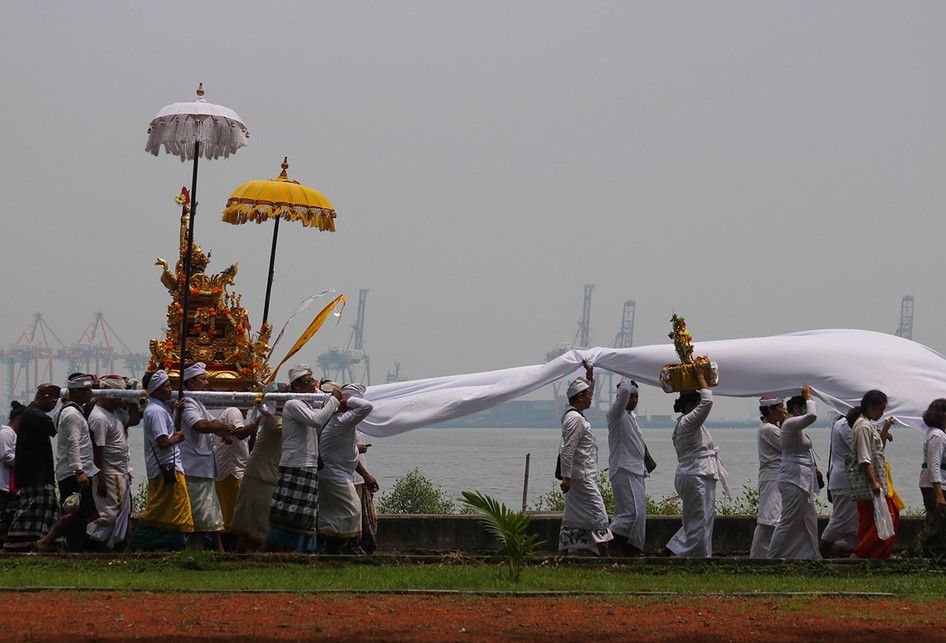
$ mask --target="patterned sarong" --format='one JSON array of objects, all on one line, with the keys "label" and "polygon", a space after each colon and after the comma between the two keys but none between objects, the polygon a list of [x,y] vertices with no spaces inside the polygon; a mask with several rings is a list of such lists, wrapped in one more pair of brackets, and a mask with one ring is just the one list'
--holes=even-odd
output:
[{"label": "patterned sarong", "polygon": [[269,517],[270,527],[288,532],[309,535],[315,533],[318,513],[319,495],[317,472],[314,467],[308,468],[284,467],[279,467],[280,477],[273,495]]},{"label": "patterned sarong", "polygon": [[51,529],[57,518],[59,509],[56,498],[56,490],[54,484],[39,484],[20,487],[19,500],[19,505],[7,534],[4,549],[8,551],[22,551],[32,549],[35,541],[41,538]]},{"label": "patterned sarong", "polygon": [[378,517],[374,501],[374,494],[368,489],[366,484],[358,484],[355,489],[361,499],[362,517],[362,527],[361,546],[364,552],[370,555],[377,549],[377,527]]}]

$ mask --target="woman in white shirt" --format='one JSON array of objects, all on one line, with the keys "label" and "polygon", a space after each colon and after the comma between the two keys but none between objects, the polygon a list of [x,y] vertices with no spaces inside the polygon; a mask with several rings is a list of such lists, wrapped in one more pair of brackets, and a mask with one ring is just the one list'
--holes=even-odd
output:
[{"label": "woman in white shirt", "polygon": [[946,433],[943,428],[946,423],[946,399],[942,398],[933,401],[923,415],[927,430],[924,442],[922,467],[919,478],[919,484],[926,512],[926,519],[911,550],[914,555],[937,558],[942,558],[946,551],[946,500],[943,489],[943,480],[946,469]]},{"label": "woman in white shirt", "polygon": [[[881,430],[873,424],[879,421],[885,412],[888,400],[886,394],[878,390],[870,390],[863,396],[860,407],[854,407],[847,416],[852,425],[854,453],[854,461],[871,494],[882,497],[886,502],[895,534],[899,525],[899,510],[888,495],[884,449],[887,442],[891,440],[889,430],[893,422],[892,416],[886,419]],[[874,519],[874,499],[858,499],[858,542],[852,554],[860,558],[889,558],[897,536],[882,541],[879,537]],[[852,487],[852,495],[857,495],[857,490]]]},{"label": "woman in white shirt", "polygon": [[761,423],[757,436],[759,463],[758,490],[759,494],[759,506],[756,525],[750,551],[750,558],[767,558],[772,536],[781,516],[781,497],[778,487],[778,478],[781,461],[781,448],[780,444],[781,424],[788,417],[783,398],[766,396],[760,399],[759,406]]},{"label": "woman in white shirt", "polygon": [[682,525],[666,546],[657,550],[656,555],[675,555],[685,557],[711,557],[713,531],[715,516],[716,483],[721,480],[725,492],[728,493],[726,473],[720,462],[718,449],[704,426],[713,404],[712,395],[706,381],[706,368],[695,371],[700,390],[682,393],[674,405],[674,411],[681,413],[673,433],[672,440],[678,457],[678,466],[675,478],[675,488],[682,501]]},{"label": "woman in white shirt", "polygon": [[814,497],[819,489],[818,474],[812,451],[812,444],[804,429],[816,421],[816,406],[808,386],[802,387],[802,395],[789,400],[788,409],[789,417],[782,423],[780,436],[781,456],[778,483],[782,506],[782,513],[772,538],[769,550],[769,558],[820,559],[816,509],[814,505]]}]

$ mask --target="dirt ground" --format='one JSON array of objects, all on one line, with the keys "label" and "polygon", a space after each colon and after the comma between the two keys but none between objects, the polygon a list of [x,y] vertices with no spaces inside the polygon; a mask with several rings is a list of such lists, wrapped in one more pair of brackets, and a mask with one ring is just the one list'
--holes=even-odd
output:
[{"label": "dirt ground", "polygon": [[165,639],[171,637],[198,640],[218,639],[367,641],[372,640],[403,641],[546,640],[563,641],[614,640],[785,641],[946,640],[946,602],[869,598],[692,598],[627,597],[613,600],[594,597],[565,598],[392,595],[203,594],[98,591],[22,593],[4,592],[0,596],[0,630],[3,640]]}]

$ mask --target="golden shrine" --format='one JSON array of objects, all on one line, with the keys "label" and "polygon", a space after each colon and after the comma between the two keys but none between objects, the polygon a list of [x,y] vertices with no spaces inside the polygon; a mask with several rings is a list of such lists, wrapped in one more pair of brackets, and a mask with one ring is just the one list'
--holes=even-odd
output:
[{"label": "golden shrine", "polygon": [[719,383],[719,374],[717,365],[706,355],[694,357],[693,352],[692,336],[687,329],[685,319],[681,316],[674,314],[671,318],[672,330],[668,336],[674,343],[674,347],[680,360],[680,364],[666,364],[661,366],[658,379],[662,388],[666,393],[691,391],[699,388],[696,372],[697,367],[710,366],[710,372],[706,382],[711,388]]},{"label": "golden shrine", "polygon": [[[241,294],[227,291],[233,285],[239,264],[234,263],[220,273],[207,275],[206,271],[212,253],[205,253],[195,240],[192,251],[185,363],[204,362],[214,390],[245,391],[256,389],[259,382],[268,376],[270,367],[266,360],[268,355],[271,326],[264,323],[258,336],[253,338],[247,310],[241,306]],[[178,384],[185,281],[184,261],[187,249],[187,232],[189,217],[185,215],[181,217],[179,258],[172,273],[165,258],[157,258],[155,265],[162,267],[161,282],[168,290],[172,300],[167,309],[167,334],[163,340],[152,338],[149,343],[150,351],[149,370],[164,369],[170,377],[174,386]]]}]

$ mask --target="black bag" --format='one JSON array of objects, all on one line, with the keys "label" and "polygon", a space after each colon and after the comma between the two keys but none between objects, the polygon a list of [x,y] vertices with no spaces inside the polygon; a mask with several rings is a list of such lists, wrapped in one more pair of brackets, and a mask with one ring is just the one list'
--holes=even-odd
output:
[{"label": "black bag", "polygon": [[556,479],[562,481],[563,477],[561,473],[561,459],[560,454],[558,454],[556,463],[555,474],[554,474]]},{"label": "black bag", "polygon": [[645,444],[645,449],[644,462],[647,473],[651,473],[657,468],[657,464],[649,452],[649,450]]},{"label": "black bag", "polygon": [[172,485],[176,484],[177,479],[176,472],[176,466],[172,463],[170,464],[164,464],[160,465],[161,474],[166,484]]}]

